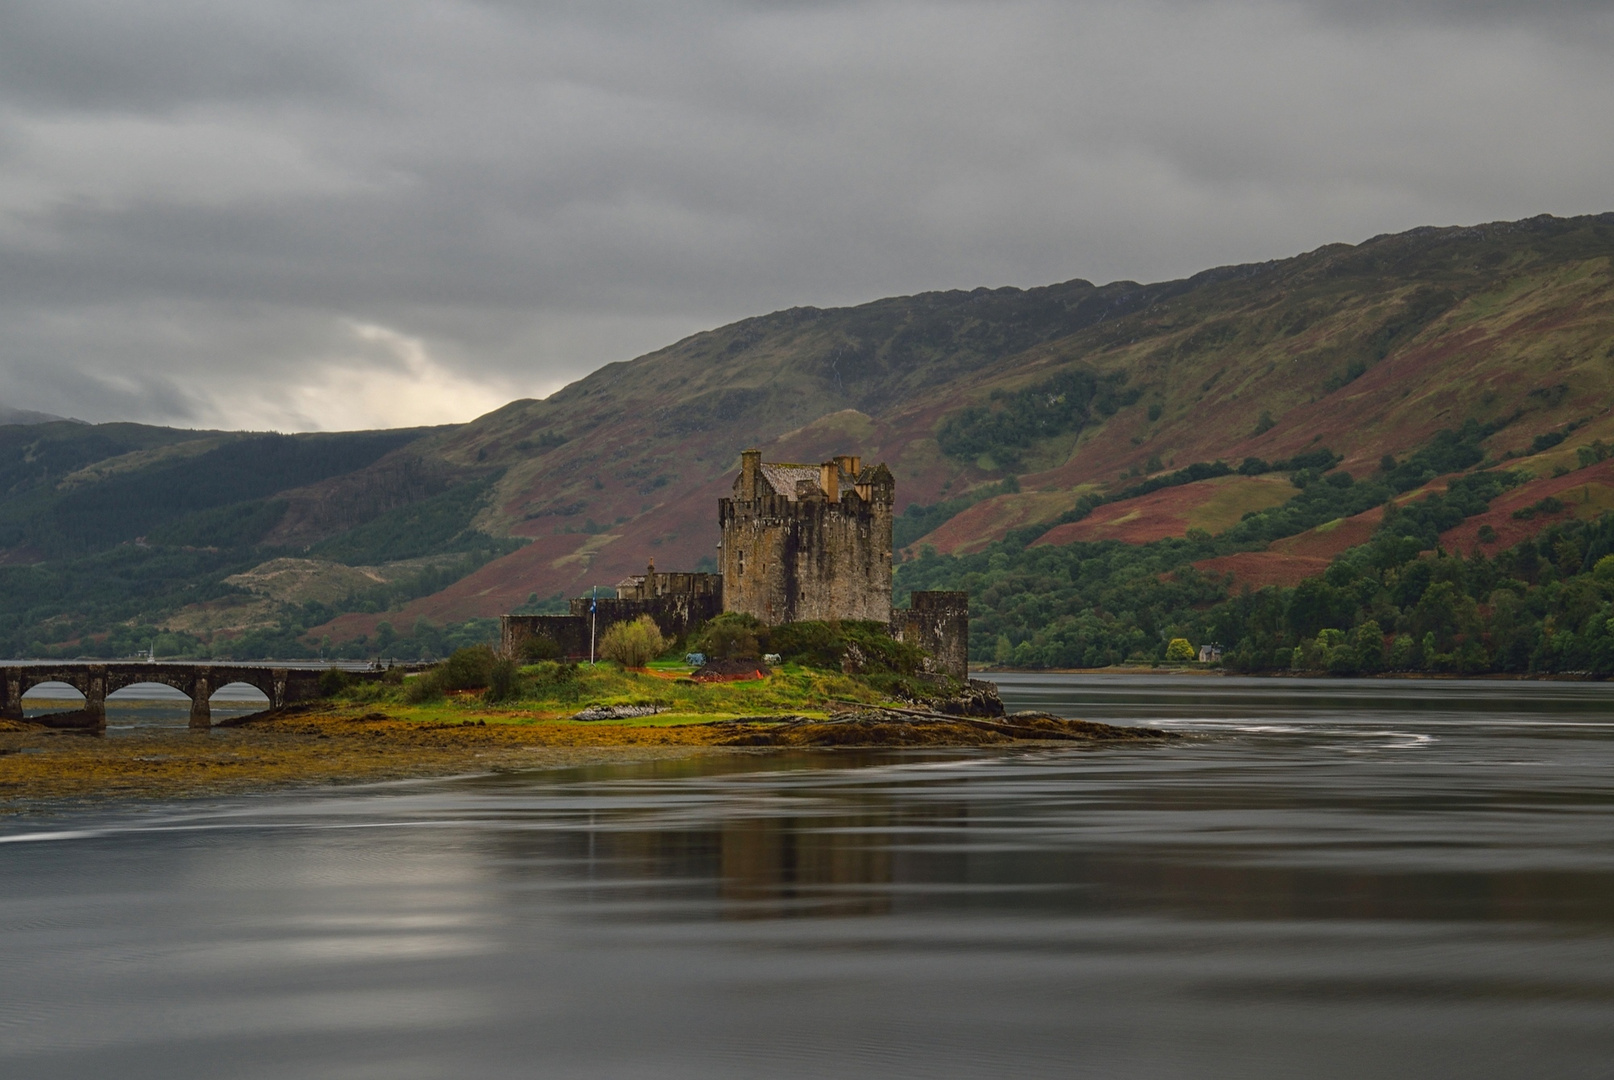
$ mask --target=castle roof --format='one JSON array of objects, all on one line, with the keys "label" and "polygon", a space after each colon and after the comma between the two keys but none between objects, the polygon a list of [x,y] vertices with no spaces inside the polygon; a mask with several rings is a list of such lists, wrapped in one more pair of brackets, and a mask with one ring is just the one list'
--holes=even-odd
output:
[{"label": "castle roof", "polygon": [[792,500],[796,500],[796,483],[803,480],[811,481],[816,487],[822,475],[820,466],[788,463],[764,463],[761,464],[762,474],[777,494],[782,495]]}]

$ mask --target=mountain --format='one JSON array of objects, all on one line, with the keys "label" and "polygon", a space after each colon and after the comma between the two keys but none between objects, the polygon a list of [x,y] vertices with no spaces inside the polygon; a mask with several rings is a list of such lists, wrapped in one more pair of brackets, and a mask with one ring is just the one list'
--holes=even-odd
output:
[{"label": "mountain", "polygon": [[[774,460],[816,461],[842,450],[889,463],[898,480],[899,547],[960,559],[1007,542],[1047,548],[1114,540],[1136,545],[1189,534],[1229,535],[1251,514],[1292,523],[1208,558],[1201,569],[1245,584],[1296,583],[1375,530],[1379,504],[1312,524],[1296,503],[1311,471],[1361,479],[1393,475],[1392,495],[1403,502],[1442,488],[1442,476],[1505,460],[1536,477],[1505,497],[1520,500],[1614,436],[1614,215],[1416,230],[1159,284],[1068,282],[1041,288],[924,293],[840,309],[793,308],[701,333],[633,361],[611,364],[543,400],[520,400],[466,425],[422,431],[286,437],[270,473],[255,477],[239,459],[262,457],[265,436],[75,423],[0,430],[0,542],[9,559],[47,577],[59,555],[113,562],[123,547],[224,561],[199,573],[192,600],[171,591],[119,609],[122,619],[204,641],[263,630],[272,610],[283,642],[378,640],[489,616],[637,573],[651,556],[665,569],[708,565],[717,536],[714,506],[748,445]],[[287,557],[334,568],[366,567],[375,589],[270,596],[249,572]],[[33,585],[38,604],[8,612],[17,649],[106,635]],[[1428,450],[1463,430],[1466,459]],[[1403,488],[1404,462],[1422,453],[1418,486]],[[1586,481],[1583,517],[1604,497]],[[1514,537],[1533,525],[1501,510]]]},{"label": "mountain", "polygon": [[47,423],[64,420],[64,418],[50,414],[30,410],[14,408],[0,403],[0,426],[9,425],[29,425]]}]

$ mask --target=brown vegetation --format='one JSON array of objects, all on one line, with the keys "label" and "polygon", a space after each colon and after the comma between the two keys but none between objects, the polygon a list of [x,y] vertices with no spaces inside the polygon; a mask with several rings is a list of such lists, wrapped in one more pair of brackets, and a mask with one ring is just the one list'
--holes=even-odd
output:
[{"label": "brown vegetation", "polygon": [[1140,727],[1124,727],[1061,718],[1048,713],[1026,712],[995,719],[965,718],[912,710],[887,708],[848,711],[828,719],[790,718],[785,722],[759,723],[743,720],[713,726],[733,729],[733,734],[723,740],[723,745],[784,747],[873,746],[986,746],[1028,741],[1078,742],[1096,744],[1159,742],[1179,737],[1175,733]]},{"label": "brown vegetation", "polygon": [[1000,719],[961,718],[904,709],[854,709],[834,717],[768,716],[688,723],[578,722],[513,710],[481,709],[481,718],[447,722],[408,720],[361,706],[321,705],[292,710],[202,732],[163,728],[113,736],[50,730],[34,724],[9,722],[0,727],[0,805],[18,809],[44,802],[108,798],[159,798],[211,796],[280,787],[325,785],[632,761],[700,753],[725,753],[741,747],[932,746],[982,746],[1034,741],[1101,744],[1166,739],[1169,733],[1066,720],[1046,714],[1022,714]]},{"label": "brown vegetation", "polygon": [[541,722],[514,723],[490,709],[491,722],[423,723],[399,719],[380,712],[333,708],[294,713],[200,733],[177,729],[155,729],[113,736],[51,731],[34,725],[10,724],[0,735],[0,804],[16,805],[47,800],[123,797],[157,798],[215,795],[277,787],[350,783],[631,760],[699,752],[720,742],[711,727]]}]

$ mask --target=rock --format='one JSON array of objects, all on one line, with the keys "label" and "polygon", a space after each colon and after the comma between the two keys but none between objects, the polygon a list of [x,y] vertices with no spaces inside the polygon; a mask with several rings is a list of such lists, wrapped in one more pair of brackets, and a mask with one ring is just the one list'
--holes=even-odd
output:
[{"label": "rock", "polygon": [[929,706],[936,711],[949,715],[976,717],[1001,717],[1006,714],[995,683],[971,679],[963,690],[951,697],[931,702]]},{"label": "rock", "polygon": [[655,715],[664,710],[660,707],[651,705],[592,705],[574,715],[573,719],[583,721],[620,720]]},{"label": "rock", "polygon": [[691,674],[691,678],[696,682],[719,681],[743,681],[764,677],[771,674],[771,670],[765,663],[754,658],[743,658],[708,659],[700,668]]}]

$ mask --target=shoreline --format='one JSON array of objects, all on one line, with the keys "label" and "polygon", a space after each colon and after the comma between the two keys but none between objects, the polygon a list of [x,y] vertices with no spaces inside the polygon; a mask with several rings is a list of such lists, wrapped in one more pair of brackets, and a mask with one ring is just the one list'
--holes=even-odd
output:
[{"label": "shoreline", "polygon": [[152,727],[107,735],[100,732],[9,723],[0,729],[0,815],[108,801],[213,797],[338,785],[670,759],[736,751],[684,729],[668,726],[595,725],[548,723],[433,723],[393,718],[371,719],[348,709],[264,716],[247,723],[194,731],[180,727]]},{"label": "shoreline", "polygon": [[988,720],[888,707],[855,707],[828,714],[787,712],[717,717],[683,714],[649,716],[628,721],[580,721],[546,711],[477,706],[423,710],[355,703],[320,702],[237,719],[206,729],[157,726],[121,730],[117,733],[0,721],[0,815],[107,801],[212,797],[322,786],[469,775],[796,749],[970,748],[1016,745],[1063,747],[1158,741],[1178,736],[1145,728],[1123,728],[1029,712]]},{"label": "shoreline", "polygon": [[1305,679],[1336,682],[1367,681],[1479,681],[1596,683],[1609,681],[1614,677],[1585,673],[1544,673],[1540,674],[1492,673],[1475,674],[1412,672],[1385,672],[1351,675],[1331,675],[1325,672],[1270,671],[1252,672],[1233,672],[1218,668],[1154,667],[1126,667],[1111,666],[1100,668],[1062,668],[1040,669],[996,668],[971,671],[971,678],[988,678],[1001,675],[1061,675],[1195,677],[1274,679]]}]

